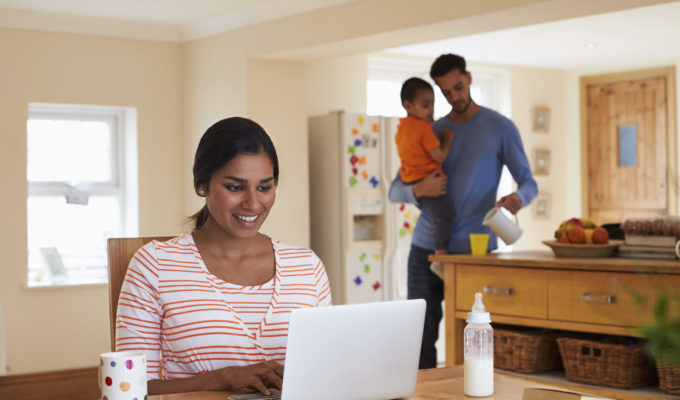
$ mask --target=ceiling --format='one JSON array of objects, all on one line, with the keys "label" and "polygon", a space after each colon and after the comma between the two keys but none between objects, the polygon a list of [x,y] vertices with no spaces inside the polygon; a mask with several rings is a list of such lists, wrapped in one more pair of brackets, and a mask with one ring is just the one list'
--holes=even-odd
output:
[{"label": "ceiling", "polygon": [[552,22],[465,36],[439,41],[389,49],[388,52],[435,57],[444,53],[457,53],[477,62],[530,66],[566,70],[583,71],[631,69],[680,63],[680,0],[669,3]]},{"label": "ceiling", "polygon": [[[530,66],[579,71],[599,69],[606,70],[625,68],[630,69],[652,65],[665,65],[680,62],[680,45],[676,44],[680,36],[680,0],[662,4],[584,17],[465,36],[440,41],[389,49],[389,52],[433,57],[450,51],[461,54],[471,61],[478,62]],[[102,34],[159,40],[180,41],[209,35],[247,25],[358,0],[102,0],[0,0],[0,26]],[[589,42],[595,47],[586,48]]]}]

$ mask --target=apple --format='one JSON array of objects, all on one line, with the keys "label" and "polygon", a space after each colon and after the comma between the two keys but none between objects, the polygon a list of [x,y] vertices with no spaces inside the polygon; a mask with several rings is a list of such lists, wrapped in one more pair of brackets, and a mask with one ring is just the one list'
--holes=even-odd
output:
[{"label": "apple", "polygon": [[579,218],[574,218],[576,217],[569,219],[566,223],[566,225],[573,225],[581,227],[583,227],[583,223],[581,219]]},{"label": "apple", "polygon": [[609,239],[609,235],[607,230],[601,227],[599,227],[593,230],[592,237],[593,243],[598,244],[605,244],[607,243]]},{"label": "apple", "polygon": [[570,244],[568,243],[570,243],[569,239],[567,235],[561,235],[557,240],[557,242],[562,243]]},{"label": "apple", "polygon": [[570,243],[579,244],[583,244],[586,240],[586,236],[585,231],[582,227],[578,226],[573,226],[571,230],[569,231],[568,236]]}]

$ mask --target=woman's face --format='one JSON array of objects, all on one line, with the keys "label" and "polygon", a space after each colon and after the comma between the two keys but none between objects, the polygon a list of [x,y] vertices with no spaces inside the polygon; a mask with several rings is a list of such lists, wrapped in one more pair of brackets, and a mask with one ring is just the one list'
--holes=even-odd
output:
[{"label": "woman's face", "polygon": [[203,188],[206,194],[206,204],[210,213],[210,217],[207,223],[213,222],[226,233],[234,237],[243,238],[253,237],[257,233],[264,222],[275,200],[276,194],[273,172],[273,166],[269,158],[263,151],[254,155],[242,154],[234,158],[214,173],[210,180],[209,188]]}]

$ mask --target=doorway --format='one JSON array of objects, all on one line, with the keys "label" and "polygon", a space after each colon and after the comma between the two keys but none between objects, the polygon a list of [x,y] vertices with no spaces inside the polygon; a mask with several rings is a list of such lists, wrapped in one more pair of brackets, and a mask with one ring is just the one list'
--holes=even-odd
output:
[{"label": "doorway", "polygon": [[582,197],[582,212],[600,224],[625,221],[625,219],[651,217],[658,215],[677,214],[678,184],[676,141],[675,68],[669,67],[654,69],[584,77],[580,79],[581,111]]}]

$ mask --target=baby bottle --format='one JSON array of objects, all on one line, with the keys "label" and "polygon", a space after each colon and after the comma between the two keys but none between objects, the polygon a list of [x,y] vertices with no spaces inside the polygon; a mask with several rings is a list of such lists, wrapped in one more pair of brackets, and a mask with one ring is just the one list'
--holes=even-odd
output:
[{"label": "baby bottle", "polygon": [[482,397],[492,395],[494,391],[493,348],[493,330],[490,324],[490,315],[485,310],[482,300],[482,293],[477,292],[475,295],[475,302],[470,313],[468,313],[467,324],[464,330],[464,391],[465,395],[475,397]]}]

